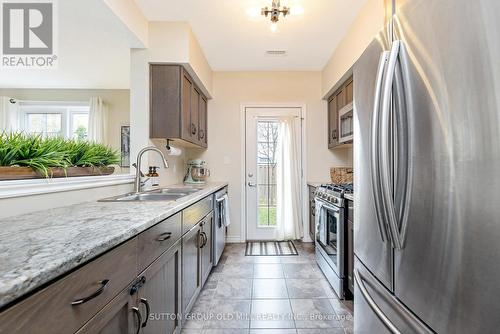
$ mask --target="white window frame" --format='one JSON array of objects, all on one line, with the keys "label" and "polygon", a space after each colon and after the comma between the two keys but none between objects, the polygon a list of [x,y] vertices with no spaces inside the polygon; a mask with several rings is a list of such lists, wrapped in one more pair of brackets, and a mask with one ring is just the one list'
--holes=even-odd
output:
[{"label": "white window frame", "polygon": [[90,106],[87,102],[33,102],[20,102],[20,111],[22,119],[23,129],[28,129],[28,114],[61,114],[61,130],[64,137],[69,139],[73,138],[73,114],[88,114]]},{"label": "white window frame", "polygon": [[[114,174],[116,175],[97,176],[44,179],[13,180],[9,181],[0,181],[0,199],[14,198],[27,196],[40,195],[61,192],[129,184],[132,184],[134,180],[134,175],[130,174]],[[60,108],[64,110],[62,118],[62,130],[64,134],[68,133],[72,136],[71,130],[72,128],[72,115],[76,113],[87,113],[82,111],[83,108],[89,109],[89,102],[77,102],[19,101],[20,105],[20,115],[23,128],[26,129],[27,121],[26,115],[30,113],[61,113],[54,111],[54,108]]]}]

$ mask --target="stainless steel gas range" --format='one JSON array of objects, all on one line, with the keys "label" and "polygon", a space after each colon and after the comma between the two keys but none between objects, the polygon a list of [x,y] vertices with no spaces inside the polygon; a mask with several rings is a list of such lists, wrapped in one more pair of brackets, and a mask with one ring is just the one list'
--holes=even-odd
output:
[{"label": "stainless steel gas range", "polygon": [[352,184],[338,185],[329,184],[318,187],[315,194],[316,210],[316,259],[319,266],[340,299],[350,298],[349,292],[346,288],[346,257],[347,249],[346,226],[344,217],[345,213],[345,203],[344,194],[353,192]]}]

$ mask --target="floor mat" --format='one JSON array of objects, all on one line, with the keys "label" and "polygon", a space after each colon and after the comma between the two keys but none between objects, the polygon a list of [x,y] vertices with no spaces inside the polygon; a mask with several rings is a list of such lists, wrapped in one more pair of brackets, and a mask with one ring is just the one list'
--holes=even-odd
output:
[{"label": "floor mat", "polygon": [[298,252],[293,242],[294,241],[247,241],[245,255],[248,256],[285,256],[298,255]]}]

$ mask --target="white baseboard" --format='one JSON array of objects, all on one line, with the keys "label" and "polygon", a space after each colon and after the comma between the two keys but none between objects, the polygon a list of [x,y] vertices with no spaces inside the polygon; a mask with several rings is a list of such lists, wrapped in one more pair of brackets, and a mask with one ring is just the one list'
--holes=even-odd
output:
[{"label": "white baseboard", "polygon": [[242,243],[245,241],[242,241],[240,236],[226,236],[226,243]]}]

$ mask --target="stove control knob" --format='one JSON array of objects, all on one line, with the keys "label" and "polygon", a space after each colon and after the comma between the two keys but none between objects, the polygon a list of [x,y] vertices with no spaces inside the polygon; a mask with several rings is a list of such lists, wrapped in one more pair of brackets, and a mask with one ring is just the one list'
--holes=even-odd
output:
[{"label": "stove control knob", "polygon": [[335,197],[333,197],[332,200],[333,203],[337,203],[338,201],[339,200]]}]

